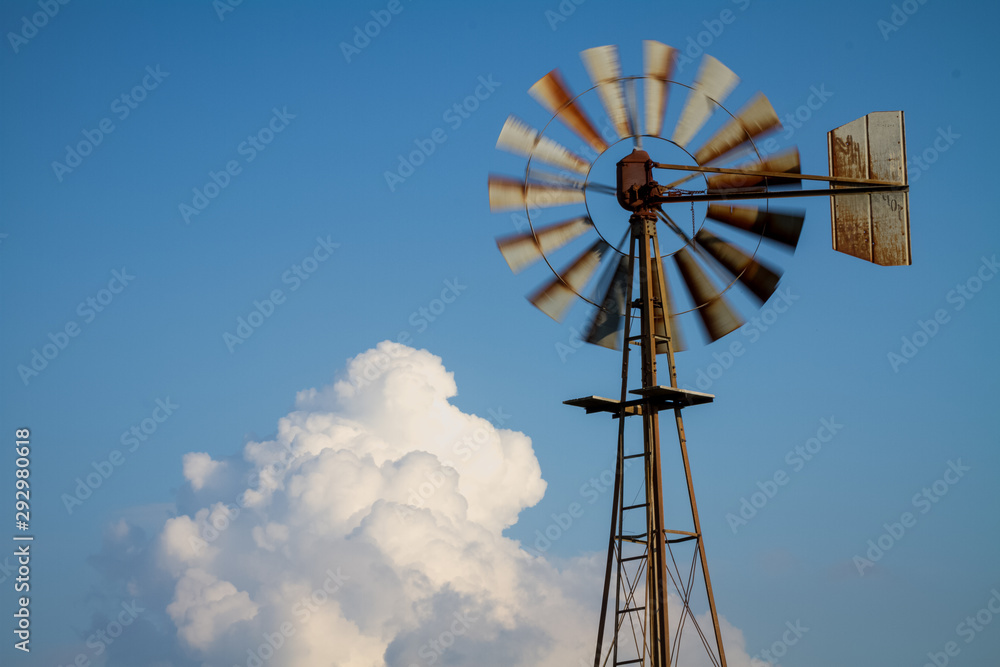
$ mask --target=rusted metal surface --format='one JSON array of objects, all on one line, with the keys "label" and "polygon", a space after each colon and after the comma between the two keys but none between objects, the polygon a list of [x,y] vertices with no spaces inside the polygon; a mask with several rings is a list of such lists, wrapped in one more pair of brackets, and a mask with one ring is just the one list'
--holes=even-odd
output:
[{"label": "rusted metal surface", "polygon": [[535,262],[592,229],[593,225],[592,220],[586,216],[581,216],[529,232],[501,237],[496,240],[500,250],[514,274]]},{"label": "rusted metal surface", "polygon": [[677,52],[674,48],[654,40],[645,40],[643,44],[644,52],[645,92],[645,133],[654,136],[660,136],[662,130],[663,120],[669,94],[669,88],[667,81],[672,77]]},{"label": "rusted metal surface", "polygon": [[[862,194],[838,195],[831,198],[831,228],[833,249],[881,265],[907,265],[911,263],[909,231],[908,195],[905,190]],[[904,124],[902,111],[874,112],[828,132],[829,170],[831,177],[850,177],[867,179],[871,182],[906,185]],[[850,187],[833,184],[834,188]]]},{"label": "rusted metal surface", "polygon": [[732,118],[695,153],[695,160],[700,166],[718,159],[755,138],[770,130],[781,127],[780,121],[768,99],[762,93],[757,93],[751,101]]},{"label": "rusted metal surface", "polygon": [[726,98],[739,82],[739,77],[716,59],[706,54],[703,58],[692,90],[690,90],[679,120],[672,136],[673,141],[683,148],[689,143],[715,110],[716,103],[722,104]]},{"label": "rusted metal surface", "polygon": [[[910,249],[908,192],[896,193],[881,193],[871,196],[873,250],[872,258],[875,263],[884,266],[907,265],[912,263]],[[868,113],[868,125],[870,160],[870,178],[879,181],[907,182],[906,168],[904,119],[902,111]]]},{"label": "rusted metal surface", "polygon": [[[872,261],[871,219],[870,196],[865,194],[831,196],[831,217],[833,241],[833,249],[868,261]],[[865,118],[861,118],[828,133],[829,167],[830,176],[868,179],[868,150]]]},{"label": "rusted metal surface", "polygon": [[507,119],[502,129],[496,145],[497,148],[525,157],[530,157],[541,162],[564,169],[582,175],[586,175],[590,167],[590,163],[553,140],[546,137],[540,137],[537,131],[511,114]]},{"label": "rusted metal surface", "polygon": [[605,109],[620,139],[630,136],[633,132],[620,81],[621,75],[621,70],[617,46],[612,45],[591,48],[581,52],[581,57],[589,75],[597,90]]},{"label": "rusted metal surface", "polygon": [[578,135],[596,151],[600,153],[607,149],[607,144],[601,137],[583,110],[573,99],[558,70],[553,70],[529,88],[529,93],[550,113]]},{"label": "rusted metal surface", "polygon": [[569,308],[582,292],[598,267],[604,253],[611,247],[602,239],[597,241],[586,250],[563,271],[531,296],[529,301],[554,320],[562,321]]}]

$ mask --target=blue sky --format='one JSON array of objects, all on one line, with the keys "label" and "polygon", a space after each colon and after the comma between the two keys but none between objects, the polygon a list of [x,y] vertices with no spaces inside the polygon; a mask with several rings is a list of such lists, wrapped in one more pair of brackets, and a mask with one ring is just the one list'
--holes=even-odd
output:
[{"label": "blue sky", "polygon": [[[1000,654],[1000,618],[969,635],[959,629],[1000,590],[997,408],[999,367],[994,338],[1000,321],[999,236],[992,192],[998,7],[988,2],[825,3],[718,1],[675,6],[648,2],[399,3],[373,2],[244,2],[220,13],[219,2],[67,3],[35,30],[25,25],[45,2],[3,2],[2,207],[0,279],[2,423],[9,445],[17,428],[31,429],[33,654],[26,657],[3,643],[10,664],[63,664],[109,606],[95,561],[108,527],[123,518],[154,536],[187,496],[181,456],[204,451],[217,460],[238,456],[245,442],[271,438],[300,391],[342,378],[346,361],[388,339],[431,351],[456,378],[454,406],[530,436],[547,490],[504,534],[528,548],[572,502],[583,502],[585,512],[543,554],[557,564],[605,548],[610,492],[590,504],[587,486],[612,464],[615,423],[562,405],[568,397],[617,394],[620,358],[608,350],[576,345],[586,314],[577,308],[562,325],[537,312],[522,297],[544,278],[542,270],[512,276],[492,239],[514,231],[509,214],[490,214],[485,186],[488,172],[516,174],[524,162],[493,149],[501,126],[511,112],[540,127],[548,119],[526,90],[555,66],[578,92],[589,86],[577,53],[594,45],[620,44],[625,74],[641,72],[641,39],[657,39],[697,57],[707,51],[742,76],[730,109],[763,90],[780,116],[796,113],[818,89],[830,95],[807,119],[776,136],[782,146],[798,145],[805,172],[826,174],[826,132],[877,109],[906,111],[913,266],[881,268],[831,251],[827,200],[800,200],[807,219],[796,254],[783,260],[789,307],[768,326],[745,329],[677,356],[681,385],[702,382],[717,402],[685,414],[707,552],[720,612],[745,635],[750,656],[771,646],[796,620],[811,628],[781,664],[921,664],[956,641],[955,665],[987,666]],[[114,451],[127,449],[119,466],[70,514],[62,498]],[[790,479],[744,526],[726,519],[780,470]],[[906,511],[916,520],[863,575],[854,564]],[[435,150],[401,182],[386,184],[401,158],[436,136]],[[823,428],[825,419],[844,426],[810,461],[792,453]],[[938,328],[904,365],[888,360],[910,340],[940,311]],[[346,49],[366,23],[381,17],[386,24],[362,48]],[[465,117],[452,109],[479,88],[484,99]],[[5,614],[16,605],[10,577],[0,587]],[[27,374],[34,354],[49,345],[50,360]],[[236,345],[240,319],[262,320]],[[691,63],[676,78],[690,83],[697,66]],[[726,358],[733,341],[745,343],[742,355]],[[8,446],[3,470],[13,471],[15,455]],[[12,472],[0,486],[13,499]],[[87,155],[66,155],[82,142]]]}]

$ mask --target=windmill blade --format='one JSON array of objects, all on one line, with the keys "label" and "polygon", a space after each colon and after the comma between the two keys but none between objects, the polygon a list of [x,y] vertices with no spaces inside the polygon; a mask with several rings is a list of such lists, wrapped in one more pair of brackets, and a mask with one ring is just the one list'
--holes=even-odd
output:
[{"label": "windmill blade", "polygon": [[677,52],[674,48],[654,40],[644,40],[644,51],[645,99],[646,106],[645,115],[646,126],[645,133],[649,135],[660,136],[668,95],[668,87],[667,82],[672,75]]},{"label": "windmill blade", "polygon": [[580,53],[589,76],[597,89],[603,105],[619,137],[624,138],[634,133],[620,83],[621,69],[617,46],[613,45],[590,48]]},{"label": "windmill blade", "polygon": [[780,272],[775,271],[731,244],[724,241],[702,228],[695,236],[696,242],[734,277],[742,283],[763,303],[767,301],[775,290],[780,279]]},{"label": "windmill blade", "polygon": [[530,302],[556,321],[562,321],[573,300],[580,295],[598,267],[603,256],[611,246],[601,238],[587,249],[562,272],[529,297]]},{"label": "windmill blade", "polygon": [[586,342],[612,349],[621,350],[621,333],[623,329],[628,281],[631,277],[628,255],[622,255],[617,262],[609,265],[607,269],[608,275],[601,281],[602,287],[606,285],[600,302],[601,306],[596,309],[587,329]]},{"label": "windmill blade", "polygon": [[669,320],[671,341],[675,352],[679,352],[687,349],[678,317],[677,317],[665,269],[660,263],[655,261],[651,263],[653,275],[654,295],[654,332],[657,337],[656,348],[656,354],[667,353],[667,344],[663,339],[668,336],[664,314],[665,309]]},{"label": "windmill blade", "polygon": [[715,341],[743,325],[743,321],[730,306],[724,296],[720,294],[707,275],[699,266],[687,247],[680,250],[674,255],[678,268],[692,298],[710,339]]},{"label": "windmill blade", "polygon": [[548,207],[559,206],[567,204],[585,202],[585,193],[583,189],[574,187],[563,187],[552,185],[521,181],[513,178],[490,175],[489,180],[489,192],[490,208],[493,212],[523,208]]},{"label": "windmill blade", "polygon": [[695,153],[695,160],[699,165],[703,165],[724,155],[764,133],[772,129],[781,127],[780,121],[768,99],[762,93],[757,93],[751,101],[744,107]]},{"label": "windmill blade", "polygon": [[540,135],[536,130],[511,114],[506,120],[496,144],[497,148],[504,150],[523,157],[533,158],[550,165],[558,167],[583,175],[588,173],[590,165],[586,160],[570,151],[559,143]]},{"label": "windmill blade", "polygon": [[581,108],[573,99],[558,70],[552,70],[529,89],[529,93],[547,110],[581,138],[596,151],[600,153],[607,149],[607,144],[601,137]]},{"label": "windmill blade", "polygon": [[798,211],[770,212],[761,210],[755,206],[729,206],[722,204],[709,204],[706,217],[738,229],[761,235],[794,249],[797,244],[804,218],[804,212]]},{"label": "windmill blade", "polygon": [[[717,174],[708,177],[707,181],[709,193],[756,186],[766,181],[767,186],[788,185],[793,185],[801,187],[801,180],[793,177],[786,179],[782,178],[758,176],[746,174],[741,175],[729,174]],[[801,165],[798,149],[794,147],[786,151],[770,156],[761,162],[750,162],[736,167],[745,171],[763,171],[780,172],[792,174],[801,174]]]},{"label": "windmill blade", "polygon": [[715,103],[721,104],[739,82],[739,77],[715,58],[706,54],[703,58],[693,87],[688,96],[672,138],[673,142],[684,148],[708,119],[714,110]]},{"label": "windmill blade", "polygon": [[588,216],[581,216],[529,232],[501,237],[497,238],[497,245],[514,274],[518,272],[592,229],[594,224]]}]

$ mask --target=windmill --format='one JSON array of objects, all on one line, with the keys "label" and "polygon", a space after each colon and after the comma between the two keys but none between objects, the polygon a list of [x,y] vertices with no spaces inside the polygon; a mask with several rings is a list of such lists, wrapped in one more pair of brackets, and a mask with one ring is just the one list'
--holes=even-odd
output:
[{"label": "windmill", "polygon": [[[712,664],[727,665],[696,503],[682,414],[684,408],[713,402],[714,395],[679,388],[673,354],[684,349],[683,321],[697,319],[708,341],[716,341],[744,324],[739,310],[762,305],[776,291],[781,272],[773,258],[780,249],[794,252],[805,216],[801,211],[772,206],[772,200],[805,196],[830,197],[833,249],[882,266],[911,264],[903,113],[898,111],[872,113],[828,132],[829,176],[803,174],[796,148],[767,155],[761,141],[782,126],[768,98],[757,92],[735,114],[723,106],[740,79],[717,59],[705,54],[692,84],[674,80],[678,50],[656,41],[644,41],[642,76],[622,76],[617,46],[600,46],[580,54],[594,87],[574,96],[558,69],[546,74],[528,90],[552,118],[539,130],[511,115],[500,132],[497,148],[528,159],[523,177],[489,176],[489,196],[491,211],[523,211],[529,230],[496,239],[500,250],[514,273],[542,260],[553,273],[528,299],[556,321],[563,321],[574,302],[581,299],[591,310],[584,334],[586,342],[622,351],[622,389],[617,399],[589,396],[564,402],[619,419],[611,526],[594,667],[628,665],[659,667],[681,664],[682,633],[690,627]],[[672,410],[691,517],[688,531],[667,526],[658,415]],[[626,418],[642,418],[642,449],[626,446]],[[593,123],[586,103],[594,91],[608,119],[603,128]],[[639,388],[630,389],[630,348],[640,349]],[[700,622],[691,605],[699,578],[708,610]],[[658,355],[666,357],[666,382],[657,379]],[[667,102],[685,96],[678,115]],[[662,133],[668,119],[676,119],[669,139]],[[691,551],[691,562],[676,559],[681,548]],[[803,188],[803,181],[818,182],[827,187]],[[540,220],[558,208],[557,220]],[[674,299],[673,285],[684,287]],[[640,93],[644,112],[640,127]],[[563,144],[576,141],[577,151]]]}]

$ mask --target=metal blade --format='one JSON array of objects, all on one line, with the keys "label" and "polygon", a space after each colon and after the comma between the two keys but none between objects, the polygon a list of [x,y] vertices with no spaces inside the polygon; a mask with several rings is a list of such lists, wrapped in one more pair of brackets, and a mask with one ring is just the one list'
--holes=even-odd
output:
[{"label": "metal blade", "polygon": [[[654,291],[654,332],[656,336],[665,338],[667,334],[663,313],[665,308],[669,318],[670,330],[674,351],[679,352],[687,349],[680,324],[679,319],[676,314],[665,269],[655,260],[652,264]],[[667,343],[658,338],[656,345],[656,354],[667,353]]]},{"label": "metal blade", "polygon": [[627,283],[631,276],[629,269],[629,257],[623,254],[617,263],[610,264],[607,270],[608,274],[602,282],[602,288],[606,285],[600,303],[601,307],[596,309],[594,315],[589,324],[585,340],[590,343],[620,351],[622,343],[620,334],[623,329]]},{"label": "metal blade", "polygon": [[573,300],[583,292],[585,286],[597,269],[604,254],[611,246],[601,238],[586,250],[566,269],[529,297],[530,302],[555,320],[561,322]]},{"label": "metal blade", "polygon": [[730,206],[712,203],[708,206],[706,217],[730,226],[760,235],[790,247],[794,249],[797,244],[804,218],[804,212],[800,211],[768,212],[753,206]]},{"label": "metal blade", "polygon": [[590,48],[580,53],[581,57],[591,79],[596,86],[603,105],[619,137],[624,138],[633,133],[620,82],[621,70],[617,46],[613,45]]},{"label": "metal blade", "polygon": [[666,82],[672,76],[677,52],[674,48],[654,40],[644,40],[644,73],[645,77],[646,129],[644,133],[655,136],[660,136],[669,90]]},{"label": "metal blade", "polygon": [[[737,166],[740,170],[782,172],[792,174],[801,174],[800,156],[797,148],[792,148],[786,151],[771,156],[760,162],[751,162]],[[708,188],[709,193],[730,189],[744,188],[759,185],[765,181],[765,177],[750,175],[716,174],[707,178]],[[801,187],[801,180],[793,178],[786,179],[770,177],[766,179],[767,186],[788,185],[796,185]]]},{"label": "metal blade", "polygon": [[709,337],[713,342],[742,326],[743,321],[730,306],[725,298],[717,290],[707,275],[699,266],[687,247],[680,250],[674,255],[678,268],[691,295]]},{"label": "metal blade", "polygon": [[607,149],[607,144],[601,137],[581,108],[573,99],[558,70],[553,70],[529,88],[529,93],[546,109],[580,137],[597,152],[601,153]]},{"label": "metal blade", "polygon": [[695,159],[698,164],[703,165],[720,157],[767,131],[781,126],[779,119],[768,99],[762,93],[757,93],[754,98],[695,153]]},{"label": "metal blade", "polygon": [[684,148],[704,124],[715,109],[715,103],[721,104],[739,82],[739,77],[712,56],[704,55],[694,85],[688,96],[672,138],[673,142]]},{"label": "metal blade", "polygon": [[747,255],[738,248],[713,235],[703,228],[695,236],[696,242],[734,277],[744,284],[763,304],[772,295],[776,288],[780,279],[780,273],[763,264],[754,258]]},{"label": "metal blade", "polygon": [[593,227],[592,221],[587,215],[557,223],[531,232],[506,236],[497,238],[497,245],[511,269],[516,274],[524,268],[577,238]]},{"label": "metal blade", "polygon": [[581,157],[573,153],[560,144],[544,136],[540,136],[536,130],[511,114],[507,119],[502,129],[496,145],[500,149],[525,157],[530,157],[539,161],[583,175],[587,174],[591,164]]},{"label": "metal blade", "polygon": [[579,188],[563,187],[522,181],[513,178],[490,175],[489,180],[489,192],[490,208],[493,212],[523,208],[550,207],[574,203],[583,203],[585,199],[585,191]]}]

